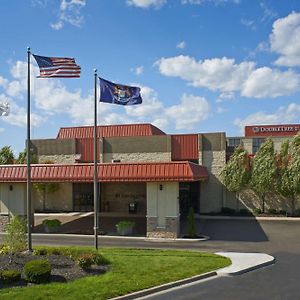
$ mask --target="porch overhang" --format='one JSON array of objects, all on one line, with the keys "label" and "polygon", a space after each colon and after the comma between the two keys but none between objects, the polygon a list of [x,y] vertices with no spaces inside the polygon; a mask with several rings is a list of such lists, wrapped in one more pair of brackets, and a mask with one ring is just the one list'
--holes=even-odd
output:
[{"label": "porch overhang", "polygon": [[[98,164],[98,181],[103,182],[163,182],[165,181],[170,182],[199,181],[208,179],[208,173],[207,168],[187,161],[179,161],[181,162],[133,163],[110,163]],[[93,182],[93,164],[33,164],[31,167],[31,182]],[[0,182],[26,182],[26,165],[0,165]]]}]

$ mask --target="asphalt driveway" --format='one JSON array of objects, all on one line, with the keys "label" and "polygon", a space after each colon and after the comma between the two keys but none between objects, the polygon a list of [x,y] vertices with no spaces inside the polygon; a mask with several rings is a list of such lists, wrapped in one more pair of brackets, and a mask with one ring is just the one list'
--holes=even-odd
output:
[{"label": "asphalt driveway", "polygon": [[[210,236],[212,239],[204,242],[189,242],[185,241],[169,242],[159,242],[149,241],[142,238],[138,239],[122,238],[99,237],[99,247],[126,247],[159,248],[194,249],[194,250],[215,252],[220,251],[255,252],[260,252],[269,254],[275,257],[276,261],[275,265],[234,277],[222,277],[195,284],[191,286],[153,297],[150,299],[170,299],[174,300],[179,299],[228,299],[232,300],[239,299],[270,299],[274,300],[279,299],[288,300],[300,299],[300,221],[282,221],[230,220],[201,220],[199,223],[199,228],[202,233]],[[93,245],[93,236],[59,235],[33,235],[33,244],[64,245]]]}]

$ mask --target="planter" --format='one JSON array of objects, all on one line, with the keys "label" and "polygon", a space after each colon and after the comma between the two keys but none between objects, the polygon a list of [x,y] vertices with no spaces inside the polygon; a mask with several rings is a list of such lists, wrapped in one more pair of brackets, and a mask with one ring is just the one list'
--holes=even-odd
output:
[{"label": "planter", "polygon": [[128,235],[132,235],[133,233],[133,229],[135,225],[135,222],[129,221],[121,221],[117,224],[116,225],[117,233],[120,235],[124,236]]},{"label": "planter", "polygon": [[117,227],[117,232],[118,234],[123,236],[132,235],[133,233],[133,227],[128,227],[119,229]]},{"label": "planter", "polygon": [[43,225],[44,231],[47,233],[54,233],[58,232],[59,228],[60,227],[52,227],[45,225]]},{"label": "planter", "polygon": [[58,219],[54,219],[48,220],[50,219],[45,219],[42,223],[44,230],[47,233],[53,233],[58,232],[59,229],[61,225],[61,223]]}]

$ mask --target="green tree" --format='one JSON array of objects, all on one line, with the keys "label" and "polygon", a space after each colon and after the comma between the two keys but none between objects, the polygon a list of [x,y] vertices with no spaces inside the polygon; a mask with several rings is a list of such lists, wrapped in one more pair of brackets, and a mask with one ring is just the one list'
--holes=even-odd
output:
[{"label": "green tree", "polygon": [[[19,153],[18,157],[15,162],[17,164],[26,164],[27,162],[27,150],[25,149]],[[32,154],[31,157],[31,162],[32,164],[36,164],[38,163],[38,159],[36,155],[34,154]]]},{"label": "green tree", "polygon": [[10,146],[5,146],[0,149],[0,163],[1,165],[8,164],[13,164],[14,162],[14,155],[12,150]]},{"label": "green tree", "polygon": [[16,216],[17,217],[13,217],[8,225],[6,230],[7,234],[5,237],[4,242],[5,248],[7,246],[10,257],[10,262],[12,261],[12,257],[13,255],[23,251],[26,250],[27,245],[26,232],[26,224],[24,220],[20,217]]},{"label": "green tree", "polygon": [[288,162],[287,173],[289,173],[289,177],[292,195],[290,196],[292,207],[292,214],[294,214],[295,208],[296,197],[300,194],[300,131],[293,139],[290,146],[289,151],[290,158]]},{"label": "green tree", "polygon": [[235,148],[234,152],[227,163],[225,165],[223,169],[220,174],[221,180],[222,182],[229,191],[235,193],[239,202],[240,199],[240,194],[247,186],[249,181],[250,175],[250,166],[249,157],[247,152],[241,145]]},{"label": "green tree", "polygon": [[[43,211],[45,210],[46,206],[47,195],[55,192],[60,189],[59,183],[35,183],[34,185],[33,183],[33,188],[38,191],[38,193],[42,196],[43,206]],[[49,160],[42,163],[46,164],[53,164],[53,161]]]},{"label": "green tree", "polygon": [[252,160],[251,176],[250,183],[251,188],[255,191],[262,201],[262,206],[261,208],[263,213],[265,210],[265,198],[268,192],[274,191],[276,174],[277,170],[276,165],[276,161],[273,141],[271,139],[267,139],[265,143],[263,143]]},{"label": "green tree", "polygon": [[[290,145],[288,140],[286,141],[285,141],[281,144],[281,148],[276,158],[277,169],[276,184],[276,189],[277,193],[289,199],[293,198],[293,193],[292,180],[291,175],[288,169],[288,168],[290,164],[290,160],[291,156],[290,157],[289,149]],[[292,208],[292,215],[294,212],[294,206],[293,199],[291,204]]]}]

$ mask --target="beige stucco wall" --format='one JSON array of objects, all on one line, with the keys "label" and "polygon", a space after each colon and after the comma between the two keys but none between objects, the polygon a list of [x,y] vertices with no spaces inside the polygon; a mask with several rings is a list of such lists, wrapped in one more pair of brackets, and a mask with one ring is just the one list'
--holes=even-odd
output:
[{"label": "beige stucco wall", "polygon": [[[56,192],[52,193],[48,193],[45,198],[45,208],[46,210],[57,211],[72,211],[73,209],[73,188],[72,183],[59,183],[59,188]],[[34,205],[34,209],[37,211],[42,211],[43,207],[43,197],[37,190],[33,188],[32,196]]]},{"label": "beige stucco wall", "polygon": [[100,161],[109,163],[113,160],[119,160],[122,162],[166,162],[171,161],[171,153],[165,152],[153,152],[149,153],[146,152],[142,153],[105,153]]},{"label": "beige stucco wall", "polygon": [[[24,183],[0,183],[0,212],[1,214],[22,215],[26,215],[26,184]],[[11,185],[12,189],[10,191],[10,187]]]},{"label": "beige stucco wall", "polygon": [[209,173],[209,180],[201,182],[200,199],[200,213],[218,212],[221,210],[223,203],[224,186],[222,184],[220,180],[220,173],[225,163],[226,157],[225,150],[220,151],[202,151],[202,165],[206,166]]},{"label": "beige stucco wall", "polygon": [[147,207],[146,202],[146,183],[105,183],[101,185],[101,212],[110,212],[115,213],[128,214],[128,204],[131,202],[137,202],[137,214],[141,214],[146,215],[146,211]]},{"label": "beige stucco wall", "polygon": [[[158,202],[161,198],[164,202],[165,212],[165,216],[170,217],[175,217],[179,216],[179,182],[165,182],[159,183],[155,182],[147,182],[147,217],[157,217],[158,213]],[[162,190],[159,189],[160,184],[162,185]]]},{"label": "beige stucco wall", "polygon": [[174,238],[178,237],[180,229],[179,208],[179,182],[162,182],[160,183],[147,183],[147,236],[153,238]]},{"label": "beige stucco wall", "polygon": [[74,164],[75,162],[75,155],[73,154],[61,154],[57,155],[39,155],[38,157],[39,163],[42,163],[47,161],[51,161],[56,164]]}]

